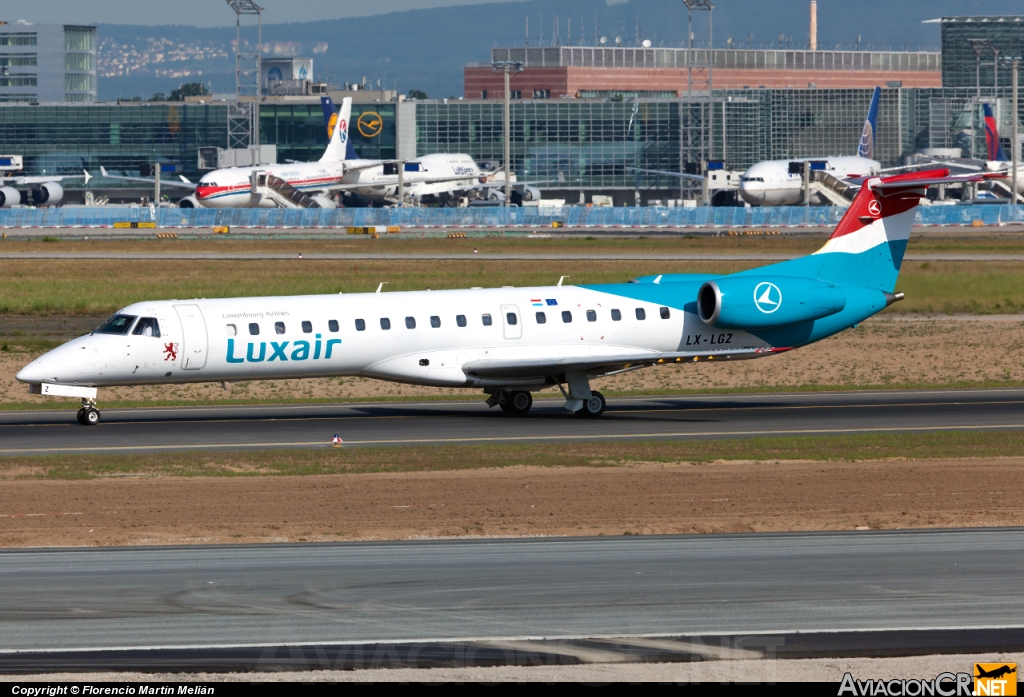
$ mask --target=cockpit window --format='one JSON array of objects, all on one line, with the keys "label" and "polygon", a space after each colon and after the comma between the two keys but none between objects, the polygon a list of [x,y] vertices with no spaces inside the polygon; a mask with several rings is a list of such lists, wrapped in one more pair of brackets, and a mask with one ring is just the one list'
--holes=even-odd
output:
[{"label": "cockpit window", "polygon": [[127,334],[137,317],[128,315],[114,315],[104,324],[96,330],[96,333],[115,334],[123,335]]},{"label": "cockpit window", "polygon": [[155,337],[160,337],[161,335],[158,322],[156,318],[147,317],[143,317],[137,323],[132,333],[135,335]]}]

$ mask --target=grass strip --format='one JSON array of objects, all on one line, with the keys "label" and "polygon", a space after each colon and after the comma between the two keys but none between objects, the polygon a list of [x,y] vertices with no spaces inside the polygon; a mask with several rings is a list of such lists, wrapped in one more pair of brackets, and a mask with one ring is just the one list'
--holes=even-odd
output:
[{"label": "grass strip", "polygon": [[[669,273],[728,274],[764,264],[751,261],[528,260],[464,260],[439,262],[435,260],[334,261],[294,260],[268,261],[193,261],[149,259],[126,262],[118,260],[53,260],[43,264],[34,260],[5,260],[5,277],[0,289],[0,314],[31,315],[65,314],[104,315],[137,301],[176,298],[208,298],[372,292],[381,281],[388,281],[388,292],[412,290],[510,286],[519,288],[552,285],[560,276],[569,275],[573,284],[622,283],[638,276]],[[888,312],[922,312],[992,314],[1024,312],[1024,262],[994,261],[986,262],[905,262],[897,288],[906,293],[906,300],[894,305]]]},{"label": "grass strip", "polygon": [[615,467],[639,464],[700,464],[715,461],[774,461],[801,460],[843,462],[892,459],[921,460],[1019,456],[1024,450],[1024,431],[976,432],[955,431],[915,434],[867,434],[813,437],[777,437],[702,441],[618,441],[599,443],[520,445],[463,445],[373,448],[331,448],[220,453],[191,452],[133,455],[76,455],[0,458],[0,479],[39,479],[70,480],[125,476],[198,477],[332,475],[393,472],[429,472],[526,466],[533,467]]}]

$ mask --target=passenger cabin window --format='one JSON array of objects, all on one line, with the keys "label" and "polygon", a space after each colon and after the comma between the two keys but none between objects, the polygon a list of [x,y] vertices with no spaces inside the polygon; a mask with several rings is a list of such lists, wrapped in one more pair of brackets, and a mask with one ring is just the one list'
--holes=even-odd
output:
[{"label": "passenger cabin window", "polygon": [[611,312],[611,316],[613,321],[621,321],[621,313],[619,309],[612,309]]},{"label": "passenger cabin window", "polygon": [[233,337],[237,335],[237,326],[233,324],[227,324],[226,327],[227,337]]},{"label": "passenger cabin window", "polygon": [[95,333],[126,335],[137,318],[136,316],[122,315],[115,315],[97,329]]},{"label": "passenger cabin window", "polygon": [[406,317],[405,320],[406,327],[409,329],[416,329],[416,321],[414,317]]},{"label": "passenger cabin window", "polygon": [[440,328],[441,324],[440,316],[430,316],[430,324],[432,328]]},{"label": "passenger cabin window", "polygon": [[302,321],[301,325],[303,333],[312,333],[312,323],[309,321]]},{"label": "passenger cabin window", "polygon": [[596,311],[592,310],[587,310],[586,313],[587,320],[590,322],[597,322],[597,315]]},{"label": "passenger cabin window", "polygon": [[337,320],[329,320],[328,325],[329,331],[336,334],[339,330],[339,324]]},{"label": "passenger cabin window", "polygon": [[667,307],[660,307],[660,317],[666,320],[670,318],[670,309]]},{"label": "passenger cabin window", "polygon": [[156,318],[143,317],[137,323],[132,333],[135,335],[155,337],[160,337],[161,335],[158,322]]},{"label": "passenger cabin window", "polygon": [[636,308],[635,312],[637,320],[645,320],[646,316],[645,309],[643,308]]},{"label": "passenger cabin window", "polygon": [[563,323],[572,323],[572,315],[570,311],[563,311],[561,314]]},{"label": "passenger cabin window", "polygon": [[390,319],[388,318],[380,318],[380,325],[383,330],[390,330],[391,326]]},{"label": "passenger cabin window", "polygon": [[364,319],[355,319],[355,326],[356,330],[361,332],[366,330],[366,325]]},{"label": "passenger cabin window", "polygon": [[506,313],[506,319],[507,323],[511,326],[517,325],[518,321],[517,315],[512,312]]},{"label": "passenger cabin window", "polygon": [[467,327],[467,320],[465,315],[457,315],[456,320],[458,327]]},{"label": "passenger cabin window", "polygon": [[482,317],[482,322],[484,326],[491,326],[492,324],[492,318],[490,314],[483,314]]},{"label": "passenger cabin window", "polygon": [[275,322],[275,333],[281,335],[285,334],[286,330],[284,322]]},{"label": "passenger cabin window", "polygon": [[543,312],[536,312],[536,320],[537,324],[546,324],[546,314]]},{"label": "passenger cabin window", "polygon": [[250,335],[257,336],[260,332],[260,328],[258,323],[250,323],[248,327]]}]

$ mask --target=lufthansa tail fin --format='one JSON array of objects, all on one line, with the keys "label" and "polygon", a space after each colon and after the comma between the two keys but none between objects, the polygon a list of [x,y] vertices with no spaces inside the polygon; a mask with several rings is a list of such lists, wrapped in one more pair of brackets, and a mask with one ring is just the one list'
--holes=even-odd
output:
[{"label": "lufthansa tail fin", "polygon": [[341,162],[348,159],[349,137],[349,122],[351,114],[352,98],[344,98],[341,110],[336,122],[329,144],[319,162]]},{"label": "lufthansa tail fin", "polygon": [[874,143],[876,142],[877,126],[877,118],[881,91],[880,87],[876,87],[873,93],[858,149],[857,156],[874,160]]},{"label": "lufthansa tail fin", "polygon": [[1001,144],[996,121],[992,108],[990,104],[983,104],[984,120],[984,126],[987,150],[987,159],[990,161],[1006,161],[1007,158]]}]

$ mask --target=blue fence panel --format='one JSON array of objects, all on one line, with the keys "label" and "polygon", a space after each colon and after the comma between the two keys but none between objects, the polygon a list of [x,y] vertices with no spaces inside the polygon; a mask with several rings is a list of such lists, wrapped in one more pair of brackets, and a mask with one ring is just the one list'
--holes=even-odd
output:
[{"label": "blue fence panel", "polygon": [[[779,228],[801,226],[834,227],[846,212],[846,208],[797,206],[760,208],[676,208],[654,207],[641,208],[574,207],[521,207],[440,208],[332,209],[156,209],[156,222],[160,228],[207,228],[220,225],[242,228],[312,228],[341,229],[353,226],[446,227],[550,227],[554,220],[572,227],[641,227],[684,228],[697,227],[746,228]],[[150,207],[66,207],[0,209],[0,227],[110,227],[119,222],[149,222],[153,220]],[[1024,223],[1024,205],[976,204],[920,206],[916,214],[916,224],[942,226],[969,226],[978,219],[986,226]]]}]

